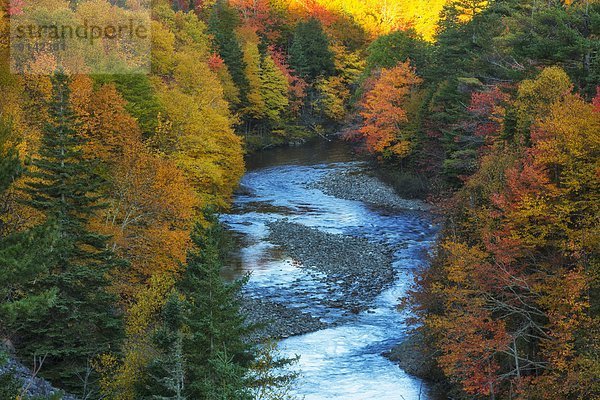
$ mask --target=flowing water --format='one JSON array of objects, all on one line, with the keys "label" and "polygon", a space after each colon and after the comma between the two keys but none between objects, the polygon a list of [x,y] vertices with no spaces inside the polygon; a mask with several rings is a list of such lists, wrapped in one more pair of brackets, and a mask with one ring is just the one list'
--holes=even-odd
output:
[{"label": "flowing water", "polygon": [[[252,272],[246,290],[250,296],[265,298],[308,312],[324,321],[334,321],[342,317],[342,324],[312,333],[285,339],[280,342],[280,348],[284,355],[300,355],[299,369],[301,374],[294,394],[306,399],[381,400],[406,400],[429,399],[427,384],[408,375],[380,354],[406,338],[406,313],[397,310],[398,299],[405,294],[412,280],[414,270],[423,264],[424,253],[431,245],[435,237],[435,229],[426,213],[389,211],[374,209],[361,202],[344,200],[327,195],[318,190],[309,188],[310,183],[317,181],[334,169],[363,168],[364,163],[351,157],[347,147],[340,144],[305,148],[278,150],[251,161],[249,171],[242,181],[242,192],[236,196],[232,213],[224,216],[223,220],[240,238],[241,248],[238,255],[237,273]],[[327,288],[312,274],[301,268],[278,248],[268,242],[268,222],[284,219],[328,232],[363,237],[375,242],[386,243],[394,252],[394,267],[397,272],[397,278],[393,285],[378,296],[369,310],[353,316],[344,315],[342,310],[325,307],[318,301],[328,295]]]}]

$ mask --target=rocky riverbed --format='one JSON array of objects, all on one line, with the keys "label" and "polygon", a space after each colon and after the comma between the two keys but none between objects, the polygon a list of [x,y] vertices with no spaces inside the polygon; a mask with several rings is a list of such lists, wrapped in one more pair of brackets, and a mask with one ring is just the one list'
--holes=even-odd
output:
[{"label": "rocky riverbed", "polygon": [[[366,239],[328,233],[284,220],[269,224],[270,233],[268,238],[269,242],[280,246],[284,254],[292,258],[297,266],[308,271],[314,279],[319,280],[327,289],[327,296],[312,298],[319,304],[314,305],[340,310],[338,320],[324,320],[300,309],[288,306],[266,298],[260,299],[247,297],[244,301],[244,308],[249,320],[262,326],[259,330],[261,336],[276,338],[283,338],[312,332],[335,325],[343,320],[369,308],[375,298],[394,281],[395,274],[391,263],[392,259],[390,250],[383,245],[369,242]],[[311,293],[300,293],[308,298]]]},{"label": "rocky riverbed", "polygon": [[289,307],[280,303],[266,299],[246,297],[243,304],[243,311],[246,315],[249,322],[257,325],[256,332],[251,339],[262,339],[266,338],[275,339],[280,339],[312,332],[326,328],[329,324],[310,314],[295,308]]},{"label": "rocky riverbed", "polygon": [[375,297],[394,280],[395,275],[392,266],[392,259],[390,250],[383,245],[372,243],[365,239],[342,235],[328,233],[302,225],[279,220],[269,225],[270,232],[269,241],[282,247],[287,254],[299,262],[301,268],[307,268],[319,273],[322,278],[333,290],[330,297],[325,300],[329,306],[340,308],[356,313],[368,308]]},{"label": "rocky riverbed", "polygon": [[350,169],[348,170],[335,170],[329,173],[322,179],[310,186],[313,188],[318,189],[329,195],[342,199],[360,201],[378,207],[384,207],[399,210],[411,210],[426,211],[430,210],[430,206],[422,201],[405,199],[401,198],[392,187],[386,184],[376,177],[370,175],[359,169]]},{"label": "rocky riverbed", "polygon": [[[321,281],[328,289],[328,295],[319,301],[320,305],[341,310],[341,318],[357,314],[368,309],[376,297],[394,282],[395,272],[392,266],[392,251],[383,244],[374,243],[362,238],[329,233],[284,219],[268,223],[269,234],[266,239],[280,248],[283,254],[293,259],[299,267],[312,273],[314,278]],[[401,199],[393,189],[377,178],[368,174],[361,168],[350,168],[345,170],[335,169],[327,173],[320,179],[307,185],[306,189],[317,189],[330,196],[346,200],[361,201],[374,207],[401,210],[425,211],[430,207],[422,201]],[[336,324],[341,321],[324,320],[307,312],[268,298],[257,298],[247,297],[244,301],[244,309],[250,322],[261,325],[260,336],[276,338],[283,338],[313,332]],[[256,202],[249,202],[240,207],[239,211],[250,209],[261,212],[273,212],[284,208],[268,205],[255,206]],[[251,195],[251,190],[247,187],[242,194]]]}]

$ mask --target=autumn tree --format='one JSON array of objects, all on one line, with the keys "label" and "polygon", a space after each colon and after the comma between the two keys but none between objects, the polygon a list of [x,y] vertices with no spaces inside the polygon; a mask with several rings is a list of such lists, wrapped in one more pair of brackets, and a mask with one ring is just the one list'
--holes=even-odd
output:
[{"label": "autumn tree", "polygon": [[240,31],[240,35],[243,36],[245,41],[243,47],[244,54],[243,58],[245,65],[245,75],[248,81],[247,105],[243,110],[244,114],[251,119],[256,120],[262,120],[266,115],[267,109],[261,88],[262,90],[263,81],[261,77],[262,75],[261,56],[259,48],[259,38],[254,29],[246,27]]},{"label": "autumn tree", "polygon": [[225,206],[240,178],[244,169],[241,140],[233,130],[234,119],[224,97],[224,93],[218,75],[210,69],[209,62],[213,55],[208,48],[209,39],[206,26],[192,13],[177,13],[163,8],[161,21],[156,21],[168,32],[167,26],[176,26],[173,30],[174,40],[173,48],[167,51],[173,62],[160,80],[155,81],[155,88],[162,110],[159,126],[153,140],[156,148],[167,155],[177,166],[183,170],[189,182],[199,195],[199,200],[203,205],[214,204]]},{"label": "autumn tree", "polygon": [[159,102],[153,87],[149,76],[141,74],[120,74],[116,75],[97,75],[93,77],[95,83],[100,85],[107,84],[113,84],[116,88],[121,96],[125,101],[124,107],[129,114],[136,119],[145,138],[151,137],[158,127],[158,117],[161,111]]},{"label": "autumn tree", "polygon": [[167,326],[167,321],[163,320],[165,316],[163,310],[173,292],[176,281],[176,277],[172,274],[166,273],[159,273],[150,277],[145,285],[137,285],[137,291],[127,306],[127,312],[125,316],[125,330],[126,336],[122,347],[121,354],[103,354],[94,366],[101,374],[100,384],[102,395],[109,399],[132,400],[140,393],[140,385],[145,386],[148,372],[148,368],[157,354],[166,349],[154,340],[156,331],[162,326]]},{"label": "autumn tree", "polygon": [[[443,354],[437,358],[440,367],[470,395],[504,398],[517,397],[536,399],[592,398],[599,394],[592,377],[598,366],[594,361],[598,331],[590,328],[598,317],[589,311],[594,303],[592,284],[596,279],[597,241],[595,231],[597,216],[597,141],[598,115],[592,106],[577,95],[569,94],[570,83],[561,70],[550,67],[533,80],[523,82],[518,90],[516,103],[519,114],[527,118],[528,139],[523,141],[507,136],[496,136],[498,127],[484,128],[484,132],[492,132],[494,139],[480,160],[478,171],[465,182],[465,186],[453,199],[443,243],[438,249],[431,271],[424,274],[414,298],[425,307],[416,309]],[[473,97],[472,110],[488,116],[489,122],[505,114],[497,113],[497,100],[507,97],[491,92]]]},{"label": "autumn tree", "polygon": [[158,6],[153,39],[156,51],[152,54],[159,62],[151,85],[159,105],[156,129],[145,141],[134,119],[127,115],[128,104],[111,85],[106,85],[93,92],[82,111],[91,128],[88,134],[96,138],[94,145],[98,154],[110,143],[115,143],[116,121],[124,132],[116,137],[117,147],[112,147],[104,161],[111,183],[107,188],[109,204],[105,217],[96,222],[114,236],[114,248],[131,260],[130,268],[114,275],[114,287],[125,300],[126,339],[120,357],[104,356],[97,367],[102,371],[102,393],[109,398],[135,399],[140,385],[149,384],[146,380],[155,352],[166,351],[156,340],[157,327],[166,326],[164,308],[183,270],[182,265],[190,243],[189,231],[201,205],[212,204],[224,207],[243,170],[241,141],[232,130],[233,118],[223,90],[218,61],[210,47],[205,25],[192,13],[174,12],[163,4]]},{"label": "autumn tree", "polygon": [[266,110],[266,117],[270,124],[274,126],[281,124],[286,111],[289,105],[289,91],[288,82],[284,74],[278,67],[270,54],[268,53],[262,57],[261,68],[261,94],[265,104]]},{"label": "autumn tree", "polygon": [[407,157],[411,152],[415,142],[402,130],[408,121],[408,117],[406,109],[407,100],[417,85],[421,84],[421,79],[417,77],[409,63],[405,62],[391,69],[382,69],[379,75],[375,79],[372,89],[367,92],[362,104],[363,108],[361,114],[364,120],[363,125],[360,130],[365,139],[368,149],[375,153],[390,155],[401,158]]},{"label": "autumn tree", "polygon": [[563,69],[559,67],[550,67],[545,69],[534,79],[528,80],[524,80],[519,86],[517,97],[515,103],[517,131],[521,136],[520,140],[528,141],[531,126],[535,120],[539,119],[547,114],[551,105],[560,99],[572,89],[572,84],[570,79]]},{"label": "autumn tree", "polygon": [[267,35],[274,40],[281,32],[273,31],[272,26],[276,18],[275,18],[271,9],[271,2],[268,0],[231,0],[231,6],[240,12],[245,24],[251,26],[259,32]]},{"label": "autumn tree", "polygon": [[441,26],[446,28],[454,24],[458,24],[460,26],[468,25],[473,19],[490,5],[490,1],[484,0],[448,0],[441,11]]},{"label": "autumn tree", "polygon": [[127,298],[139,290],[139,285],[145,285],[152,275],[166,273],[176,273],[178,264],[184,260],[192,221],[197,200],[184,175],[173,162],[152,151],[143,141],[142,132],[137,122],[127,111],[127,104],[113,85],[107,84],[94,91],[92,81],[85,77],[77,77],[71,86],[76,90],[73,96],[73,103],[82,125],[82,132],[88,140],[83,149],[88,158],[93,158],[101,163],[100,171],[106,175],[107,184],[104,189],[107,207],[100,211],[95,223],[98,229],[111,234],[113,250],[130,261],[129,268],[113,277],[113,284],[121,296]]},{"label": "autumn tree", "polygon": [[[548,315],[548,336],[542,343],[542,353],[549,362],[548,374],[539,381],[548,398],[556,399],[569,397],[592,398],[598,395],[600,387],[592,378],[599,365],[597,361],[597,348],[593,343],[599,339],[598,330],[590,328],[599,322],[597,314],[588,311],[597,300],[589,295],[596,286],[598,247],[597,224],[600,181],[597,174],[600,143],[597,133],[600,129],[600,115],[592,106],[577,95],[568,94],[551,106],[548,113],[538,120],[532,139],[531,162],[546,174],[547,180],[544,196],[539,202],[546,205],[547,219],[537,223],[539,228],[522,232],[526,243],[537,243],[541,239],[547,248],[555,249],[556,255],[542,265],[549,275],[542,289],[543,294],[540,300]],[[528,202],[521,207],[520,213],[531,215],[535,205]],[[577,345],[580,341],[586,344],[582,347]],[[535,240],[531,235],[539,236]]]},{"label": "autumn tree", "polygon": [[272,47],[269,50],[271,56],[274,62],[287,81],[288,85],[288,102],[289,100],[292,115],[298,116],[304,104],[307,93],[308,84],[303,79],[296,75],[289,65],[288,61],[283,53]]},{"label": "autumn tree", "polygon": [[325,116],[333,121],[342,122],[347,114],[347,103],[351,95],[350,92],[343,79],[339,77],[331,77],[317,81],[315,86],[319,93],[319,97],[315,103],[316,109]]},{"label": "autumn tree", "polygon": [[46,355],[44,376],[74,392],[89,395],[94,388],[94,376],[91,366],[92,360],[101,354],[118,351],[122,335],[121,322],[115,308],[115,297],[107,292],[109,284],[108,275],[120,266],[120,261],[108,247],[108,237],[90,230],[88,225],[102,205],[98,192],[102,182],[94,172],[92,165],[84,159],[81,149],[82,139],[78,131],[78,124],[70,103],[69,79],[59,71],[52,78],[53,91],[49,111],[50,117],[44,130],[39,158],[34,161],[27,192],[31,195],[30,205],[46,215],[56,239],[45,261],[48,273],[39,275],[26,289],[28,293],[52,290],[56,296],[45,314],[26,319],[17,319],[10,328],[19,339],[15,343],[21,357],[29,358]]},{"label": "autumn tree", "polygon": [[321,114],[333,122],[340,123],[346,118],[351,107],[352,92],[353,88],[357,86],[364,71],[365,64],[359,52],[354,52],[341,45],[336,45],[331,47],[335,57],[336,74],[330,77],[321,77],[314,84],[317,94],[313,103],[316,110]]},{"label": "autumn tree", "polygon": [[211,56],[209,63],[209,68],[216,73],[220,80],[223,90],[224,98],[230,106],[230,110],[236,110],[240,105],[241,100],[240,97],[240,90],[236,85],[227,66],[221,56],[216,53]]}]

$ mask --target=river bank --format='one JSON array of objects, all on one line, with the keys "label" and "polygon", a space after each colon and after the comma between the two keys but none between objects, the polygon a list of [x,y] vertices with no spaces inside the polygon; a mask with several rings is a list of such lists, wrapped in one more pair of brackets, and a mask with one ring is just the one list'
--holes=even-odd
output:
[{"label": "river bank", "polygon": [[406,295],[413,279],[413,271],[425,262],[424,254],[433,242],[437,229],[430,218],[429,207],[424,202],[402,199],[392,187],[377,177],[369,161],[353,154],[347,143],[328,143],[321,146],[283,149],[261,154],[248,160],[249,169],[241,183],[242,190],[237,191],[231,212],[220,217],[238,243],[226,272],[233,278],[251,274],[244,288],[245,307],[251,322],[263,323],[262,337],[278,340],[278,350],[286,357],[300,356],[296,371],[301,374],[292,391],[294,395],[307,400],[339,399],[352,400],[375,398],[380,400],[415,399],[430,400],[428,384],[406,373],[382,354],[408,338],[407,314],[397,310],[399,299]]},{"label": "river bank", "polygon": [[432,208],[423,201],[401,198],[393,187],[385,183],[378,177],[367,173],[367,171],[359,169],[351,169],[346,171],[335,171],[329,174],[323,179],[315,183],[312,187],[320,190],[329,195],[343,199],[358,201],[377,207],[381,207],[390,208],[394,210],[405,210],[428,211]]},{"label": "river bank", "polygon": [[[342,310],[341,317],[347,317],[368,310],[377,296],[394,282],[397,274],[392,265],[392,249],[381,243],[373,243],[366,239],[345,235],[328,233],[283,219],[268,224],[269,233],[267,240],[277,246],[283,254],[293,259],[299,267],[312,273],[312,277],[327,287],[328,297],[316,300],[323,306]],[[357,167],[346,170],[333,170],[305,187],[309,189],[314,189],[336,198],[363,202],[369,206],[391,210],[426,211],[430,209],[429,205],[422,201],[404,199],[397,195],[394,189],[378,178],[369,174]],[[244,302],[244,310],[250,322],[260,326],[260,336],[278,339],[317,331],[326,327],[334,326],[342,321],[325,321],[308,313],[265,298],[260,299],[247,297]],[[261,212],[270,211],[283,211],[284,207],[270,207],[260,206]],[[249,189],[245,188],[239,194],[250,195]],[[312,293],[301,293],[309,298]],[[256,207],[256,204],[250,203],[246,206]]]}]

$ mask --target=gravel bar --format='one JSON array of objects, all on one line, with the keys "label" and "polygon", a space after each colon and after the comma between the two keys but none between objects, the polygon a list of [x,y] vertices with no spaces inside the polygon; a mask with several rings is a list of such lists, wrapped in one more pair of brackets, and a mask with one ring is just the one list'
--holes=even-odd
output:
[{"label": "gravel bar", "polygon": [[282,304],[268,300],[248,297],[244,299],[243,307],[243,311],[247,317],[248,321],[258,325],[257,331],[253,336],[258,339],[269,338],[285,338],[317,331],[323,329],[327,328],[330,324],[323,322],[318,318],[294,308],[288,307]]},{"label": "gravel bar", "polygon": [[377,178],[364,173],[364,171],[354,170],[335,170],[325,175],[325,177],[319,181],[311,185],[311,188],[318,189],[328,195],[347,200],[360,201],[376,207],[383,207],[402,210],[429,211],[431,207],[422,201],[416,200],[403,199],[396,193],[394,189]]},{"label": "gravel bar", "polygon": [[269,241],[282,247],[289,256],[301,263],[301,267],[311,269],[323,274],[325,282],[333,288],[331,295],[327,300],[329,306],[348,310],[355,313],[368,309],[374,299],[394,281],[395,273],[392,267],[392,255],[390,250],[383,245],[372,243],[365,239],[328,233],[315,229],[283,220],[269,224],[270,232]]}]

